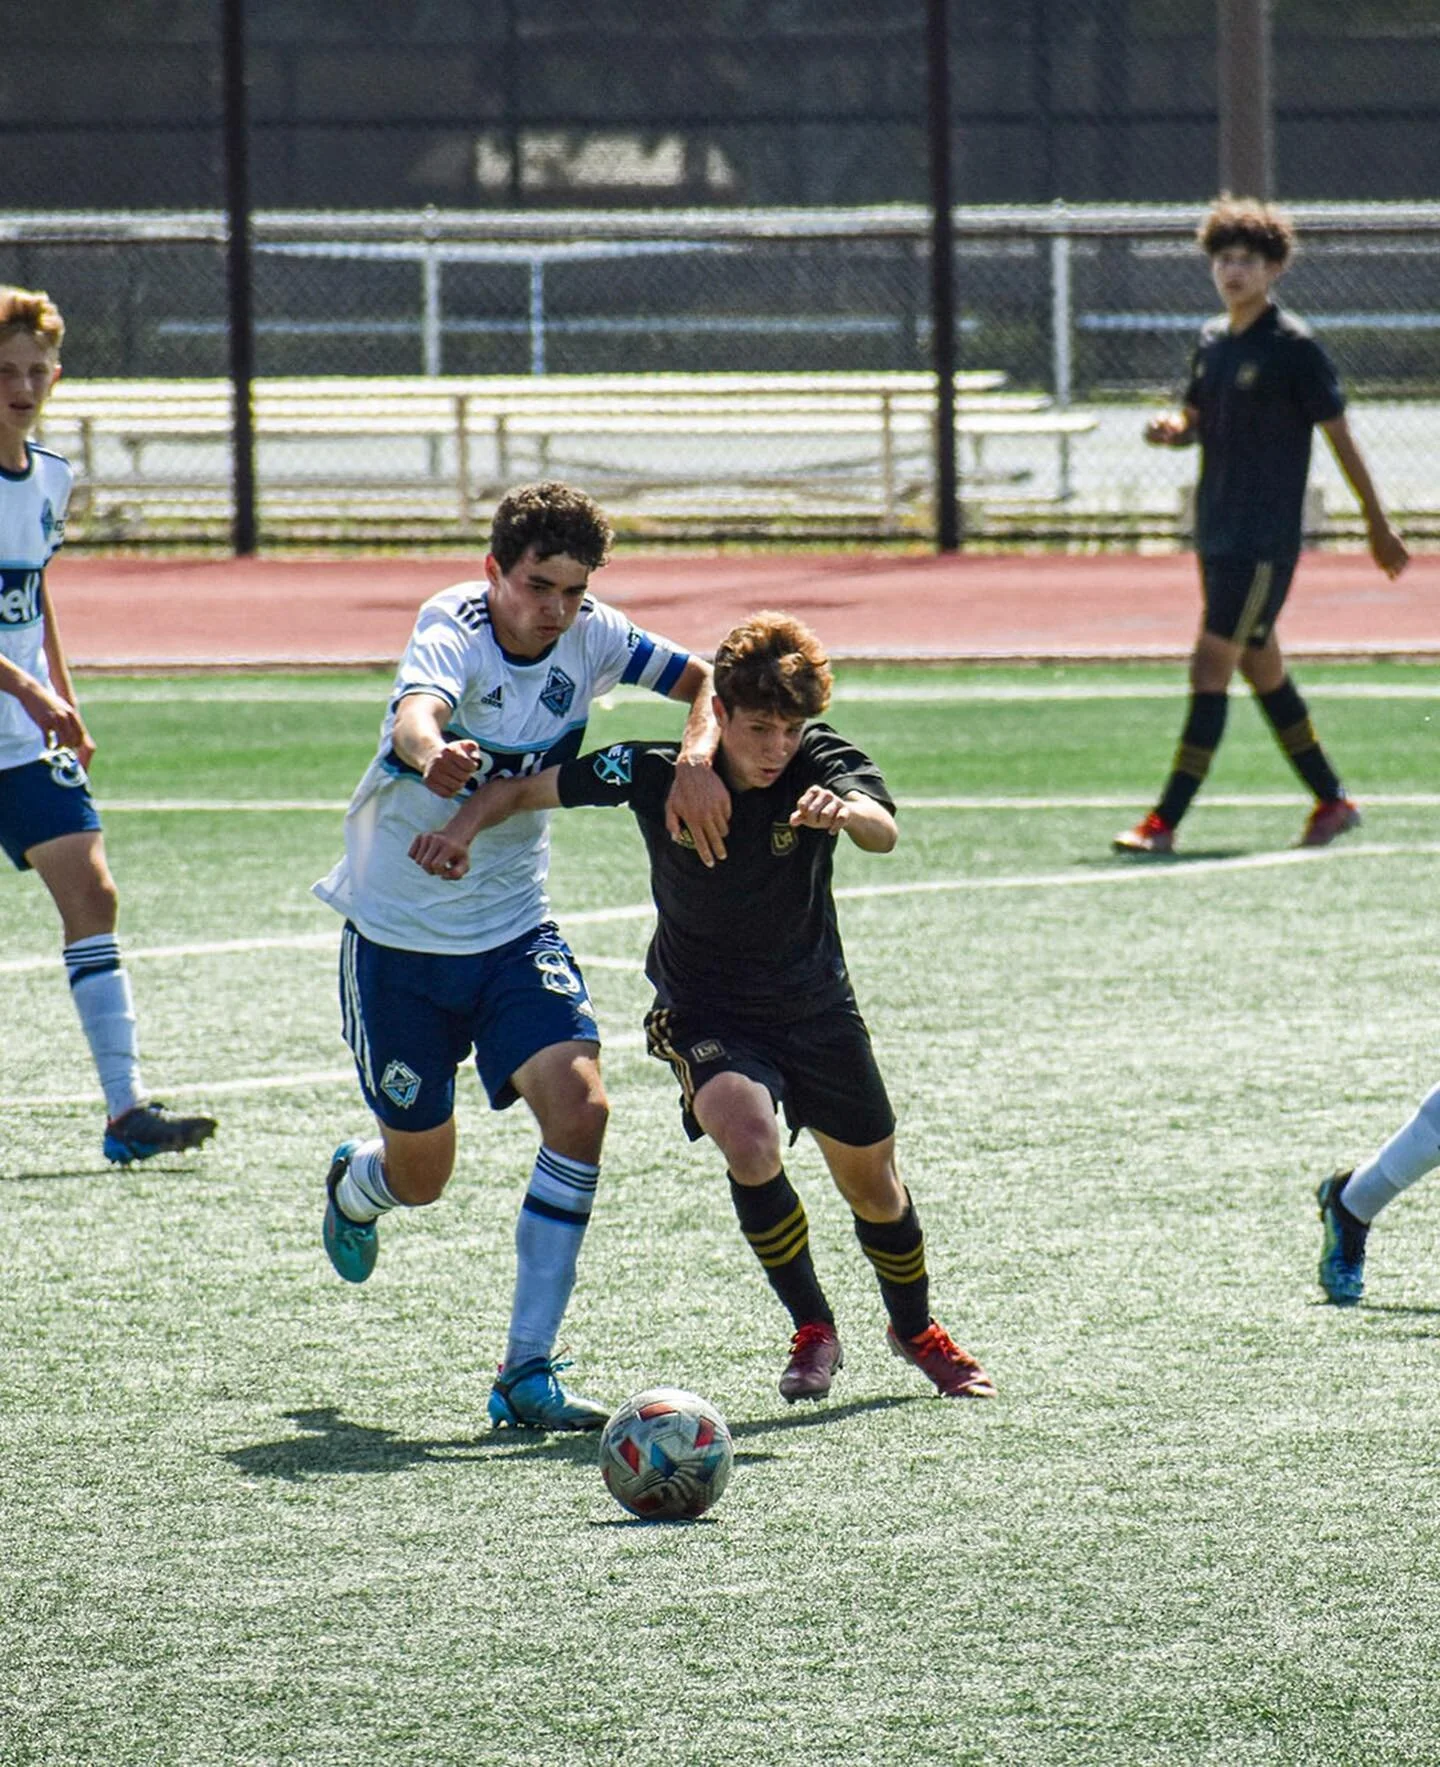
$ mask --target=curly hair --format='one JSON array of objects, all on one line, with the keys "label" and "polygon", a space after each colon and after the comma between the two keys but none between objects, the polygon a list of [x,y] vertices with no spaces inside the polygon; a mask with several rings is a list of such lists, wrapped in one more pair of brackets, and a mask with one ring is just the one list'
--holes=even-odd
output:
[{"label": "curly hair", "polygon": [[588,495],[558,480],[512,488],[498,505],[493,518],[489,549],[502,571],[507,573],[531,546],[539,559],[564,554],[593,570],[606,563],[614,532],[603,512]]},{"label": "curly hair", "polygon": [[65,330],[64,322],[58,308],[46,292],[0,284],[0,333],[25,332],[35,337],[40,343],[53,349],[58,353]]},{"label": "curly hair", "polygon": [[1283,267],[1289,263],[1295,246],[1295,228],[1288,215],[1255,198],[1235,198],[1224,192],[1213,204],[1197,231],[1197,241],[1203,251],[1212,258],[1220,252],[1237,246],[1255,252],[1272,264]]},{"label": "curly hair", "polygon": [[718,647],[714,661],[714,689],[729,714],[740,708],[776,714],[785,718],[815,718],[828,707],[833,683],[828,657],[815,634],[804,623],[785,613],[767,610],[756,614],[733,629]]}]

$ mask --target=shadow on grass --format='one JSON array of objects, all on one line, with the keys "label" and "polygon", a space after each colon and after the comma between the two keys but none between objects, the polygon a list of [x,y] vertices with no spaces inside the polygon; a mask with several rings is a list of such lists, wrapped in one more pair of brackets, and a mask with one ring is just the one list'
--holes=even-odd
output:
[{"label": "shadow on grass", "polygon": [[1075,858],[1070,862],[1077,868],[1092,870],[1142,871],[1178,868],[1201,861],[1221,861],[1249,857],[1255,849],[1237,847],[1187,847],[1178,853],[1145,855],[1116,853],[1111,851],[1088,853]]},{"label": "shadow on grass", "polygon": [[1440,1319],[1440,1304],[1412,1304],[1363,1301],[1357,1310],[1363,1315],[1378,1314]]},{"label": "shadow on grass", "polygon": [[103,1178],[117,1178],[120,1174],[120,1169],[110,1163],[106,1162],[98,1166],[67,1166],[58,1168],[40,1169],[36,1168],[14,1172],[0,1173],[0,1184],[42,1181],[73,1180],[89,1180]]},{"label": "shadow on grass", "polygon": [[320,1407],[284,1413],[303,1433],[224,1452],[221,1457],[247,1476],[297,1482],[313,1477],[360,1473],[392,1473],[427,1464],[479,1462],[515,1457],[590,1463],[595,1457],[594,1437],[581,1434],[545,1435],[523,1431],[499,1431],[487,1436],[444,1439],[410,1439],[386,1428],[348,1422],[335,1407]]},{"label": "shadow on grass", "polygon": [[[836,1405],[813,1404],[802,1410],[791,1410],[782,1415],[729,1423],[733,1440],[835,1424],[851,1416],[875,1413],[920,1402],[926,1395],[912,1395],[887,1397]],[[764,1458],[753,1454],[737,1454],[737,1460]]]},{"label": "shadow on grass", "polygon": [[[309,1478],[360,1473],[389,1474],[428,1464],[497,1462],[517,1459],[590,1464],[596,1459],[596,1437],[586,1433],[545,1434],[520,1430],[498,1430],[481,1435],[444,1439],[409,1438],[387,1428],[349,1422],[336,1407],[315,1407],[283,1413],[299,1433],[223,1452],[221,1457],[247,1477],[301,1482]],[[849,1417],[917,1403],[919,1395],[824,1406],[732,1424],[730,1433],[737,1440],[834,1424]],[[776,1457],[762,1449],[737,1449],[736,1463],[753,1465]]]}]

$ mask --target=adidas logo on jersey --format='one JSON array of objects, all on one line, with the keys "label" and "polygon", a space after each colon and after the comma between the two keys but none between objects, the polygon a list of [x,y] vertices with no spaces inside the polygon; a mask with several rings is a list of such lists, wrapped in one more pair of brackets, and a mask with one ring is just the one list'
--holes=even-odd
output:
[{"label": "adidas logo on jersey", "polygon": [[504,688],[503,683],[497,685],[482,697],[480,704],[497,708],[503,706]]}]

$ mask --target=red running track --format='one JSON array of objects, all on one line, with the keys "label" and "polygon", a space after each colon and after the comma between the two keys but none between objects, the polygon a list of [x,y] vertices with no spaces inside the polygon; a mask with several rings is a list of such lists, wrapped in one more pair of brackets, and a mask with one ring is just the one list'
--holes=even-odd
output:
[{"label": "red running track", "polygon": [[[620,555],[594,577],[595,590],[638,622],[705,653],[739,620],[762,607],[785,608],[810,623],[835,656],[881,659],[1064,659],[1186,656],[1199,609],[1193,556],[884,556],[856,555]],[[390,664],[402,650],[421,600],[451,583],[480,575],[480,557],[204,560],[61,556],[48,576],[68,654],[78,668]],[[1417,558],[1399,581],[1390,583],[1364,555],[1309,554],[1302,560],[1279,631],[1291,655],[1440,655],[1440,555]]]}]

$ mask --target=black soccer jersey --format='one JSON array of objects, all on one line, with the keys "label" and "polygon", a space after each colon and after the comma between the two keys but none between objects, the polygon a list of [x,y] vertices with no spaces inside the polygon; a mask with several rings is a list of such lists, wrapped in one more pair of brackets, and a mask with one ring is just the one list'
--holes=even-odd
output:
[{"label": "black soccer jersey", "polygon": [[1223,315],[1205,326],[1193,357],[1185,403],[1198,408],[1202,461],[1196,508],[1196,549],[1202,556],[1276,558],[1299,552],[1313,427],[1343,414],[1344,400],[1334,365],[1304,324],[1272,304],[1244,331],[1232,334]]},{"label": "black soccer jersey", "polygon": [[[817,783],[840,795],[859,790],[894,811],[883,777],[870,758],[822,723],[808,726],[793,761],[770,787],[733,792],[726,859],[707,869],[689,844],[672,841],[665,827],[665,805],[674,777],[677,744],[649,742],[618,743],[561,765],[557,786],[561,805],[630,805],[646,842],[658,919],[645,969],[662,1005],[702,1005],[730,1017],[771,1021],[800,1019],[852,998],[831,888],[836,837],[816,829],[791,827],[789,818],[804,790]],[[723,750],[716,765],[724,778]]]}]

